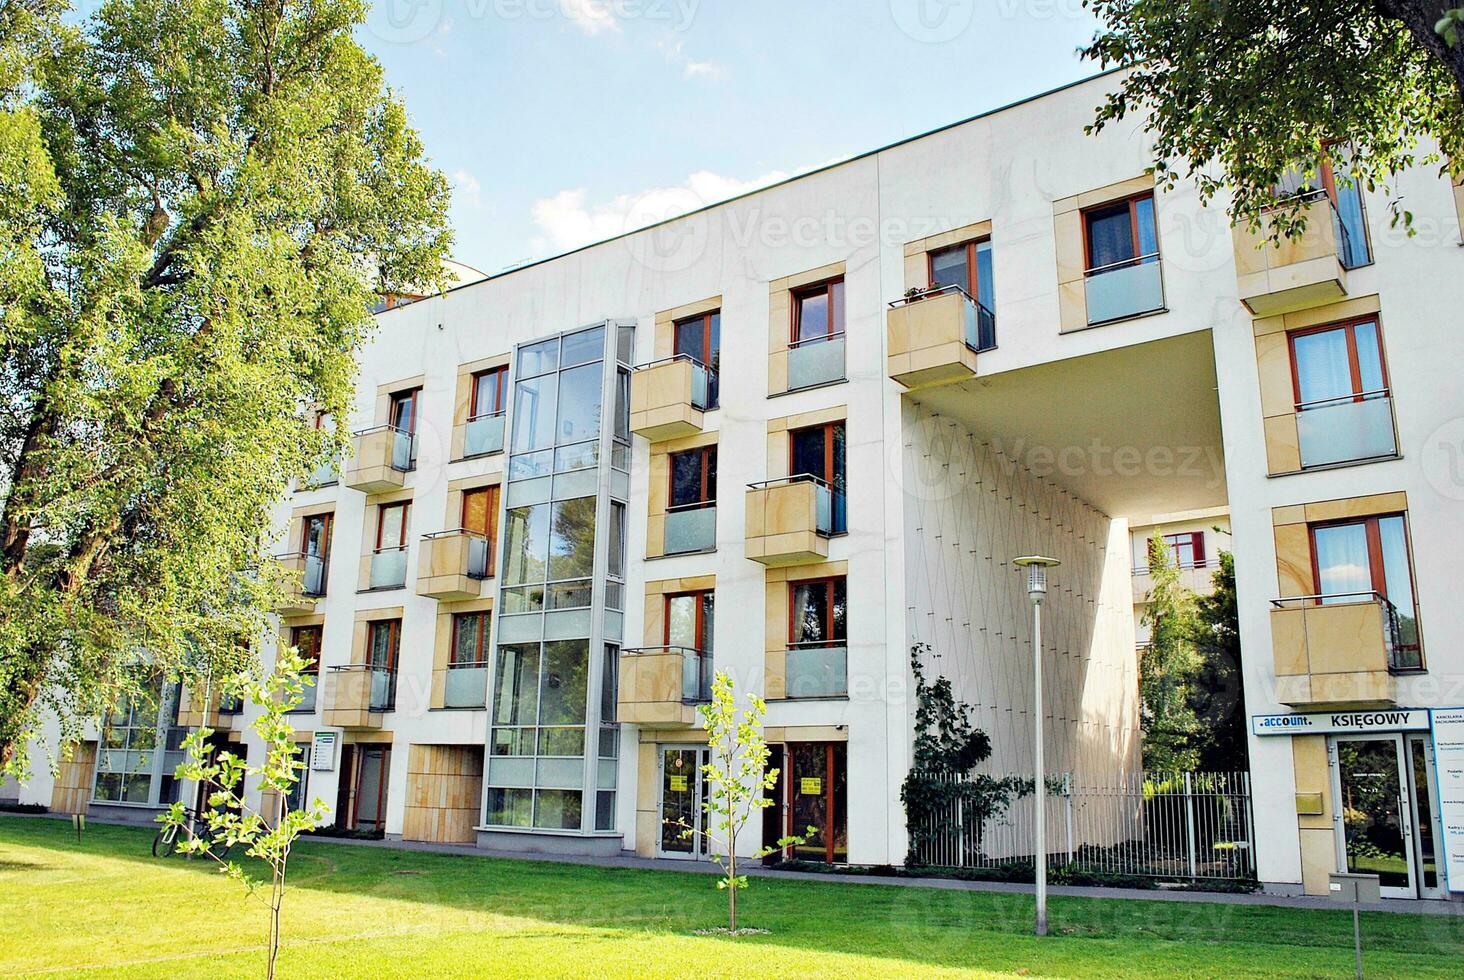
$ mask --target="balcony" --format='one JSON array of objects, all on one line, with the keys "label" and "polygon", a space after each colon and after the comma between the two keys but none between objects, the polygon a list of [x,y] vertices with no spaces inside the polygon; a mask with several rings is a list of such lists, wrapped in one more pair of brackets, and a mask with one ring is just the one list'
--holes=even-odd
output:
[{"label": "balcony", "polygon": [[887,316],[888,355],[887,364],[889,377],[908,388],[945,384],[967,379],[976,375],[976,353],[995,347],[995,315],[957,286],[948,286],[932,291],[912,292],[905,298],[891,303]]},{"label": "balcony", "polygon": [[1239,297],[1246,307],[1256,316],[1269,316],[1339,301],[1347,296],[1346,268],[1354,250],[1350,235],[1326,192],[1314,192],[1304,196],[1299,205],[1307,220],[1307,228],[1300,238],[1292,239],[1283,237],[1278,246],[1267,239],[1275,223],[1264,218],[1258,231],[1236,226],[1232,231]]},{"label": "balcony", "polygon": [[837,517],[843,506],[843,494],[820,479],[805,474],[750,485],[745,498],[746,534],[746,557],[769,566],[793,565],[826,560],[828,556],[828,539],[834,533]]},{"label": "balcony", "polygon": [[1090,326],[1130,318],[1166,309],[1159,255],[1155,252],[1150,254],[1087,270],[1084,281],[1087,321]]},{"label": "balcony", "polygon": [[1273,599],[1271,622],[1278,702],[1296,707],[1369,707],[1395,705],[1395,673],[1417,668],[1416,647],[1411,654],[1402,642],[1397,608],[1376,592],[1355,593]]},{"label": "balcony", "polygon": [[625,649],[620,655],[617,712],[617,722],[662,727],[689,727],[697,722],[696,704],[710,701],[711,691],[712,658],[709,653],[679,646]]},{"label": "balcony", "polygon": [[320,556],[296,552],[277,556],[275,560],[283,571],[298,576],[297,583],[291,587],[285,599],[276,610],[277,614],[285,616],[314,614],[318,600],[325,595],[327,566],[325,559]]},{"label": "balcony", "polygon": [[[1209,559],[1204,561],[1181,564],[1178,570],[1179,583],[1185,588],[1197,594],[1209,594],[1213,588],[1213,576],[1219,564],[1218,560]],[[1137,601],[1145,601],[1144,597],[1153,589],[1153,577],[1151,568],[1145,564],[1132,568],[1133,581],[1132,588]]]},{"label": "balcony", "polygon": [[205,705],[202,698],[203,688],[194,690],[185,682],[180,689],[176,723],[178,727],[187,728],[209,727],[215,729],[228,729],[233,727],[241,713],[242,704],[237,696],[224,697],[216,686]]},{"label": "balcony", "polygon": [[845,378],[845,333],[834,334],[791,342],[787,354],[787,390],[792,391],[840,381]]},{"label": "balcony", "polygon": [[399,489],[403,486],[405,474],[414,468],[416,452],[415,435],[390,425],[382,425],[356,432],[352,435],[353,453],[344,476],[346,486],[368,493],[380,493]]},{"label": "balcony", "polygon": [[394,670],[361,664],[354,664],[330,668],[323,720],[324,725],[346,728],[380,729],[382,722],[382,713],[393,710],[396,679]]},{"label": "balcony", "polygon": [[670,508],[665,517],[664,552],[668,555],[713,551],[716,546],[716,503],[700,503]]},{"label": "balcony", "polygon": [[711,395],[715,385],[715,371],[688,355],[680,354],[637,367],[631,376],[631,430],[652,442],[657,442],[694,435],[702,431],[704,412],[716,407]]},{"label": "balcony", "polygon": [[333,460],[329,460],[316,467],[308,477],[302,489],[314,489],[332,485],[339,482],[340,474],[337,462]]},{"label": "balcony", "polygon": [[368,583],[368,590],[399,588],[405,586],[407,567],[407,548],[402,546],[381,548],[374,551],[370,556]]},{"label": "balcony", "polygon": [[1397,448],[1389,389],[1380,390],[1296,405],[1296,424],[1301,468],[1307,468],[1397,455]]},{"label": "balcony", "polygon": [[465,458],[501,452],[504,446],[505,412],[501,411],[476,416],[467,420],[465,424],[463,454]]},{"label": "balcony", "polygon": [[448,708],[467,709],[480,709],[486,706],[489,664],[485,662],[450,663],[444,677],[444,706]]},{"label": "balcony", "polygon": [[320,681],[318,672],[302,674],[300,678],[302,687],[300,704],[295,707],[291,713],[313,714],[317,707],[317,694]]},{"label": "balcony", "polygon": [[815,641],[790,644],[785,654],[784,673],[784,697],[788,699],[843,697],[847,695],[847,648],[843,641]]},{"label": "balcony", "polygon": [[418,594],[445,601],[453,601],[478,598],[483,594],[483,582],[488,576],[490,542],[486,536],[460,528],[423,535],[419,552],[419,564],[416,590]]}]

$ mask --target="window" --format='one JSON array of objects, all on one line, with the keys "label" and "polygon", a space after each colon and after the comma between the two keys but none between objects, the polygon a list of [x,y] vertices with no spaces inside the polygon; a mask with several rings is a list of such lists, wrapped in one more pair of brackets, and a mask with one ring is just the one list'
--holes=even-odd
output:
[{"label": "window", "polygon": [[494,574],[493,560],[496,541],[498,489],[497,485],[464,491],[462,497],[461,527],[466,531],[482,536],[486,540],[485,555],[482,560],[485,578]]},{"label": "window", "polygon": [[488,660],[491,613],[484,611],[456,614],[453,618],[453,635],[449,667],[475,667],[484,665]]},{"label": "window", "polygon": [[1404,515],[1394,514],[1311,526],[1313,569],[1320,604],[1369,601],[1375,592],[1382,597],[1396,615],[1395,643],[1399,666],[1415,669],[1422,666],[1410,557]]},{"label": "window", "polygon": [[392,393],[387,423],[398,430],[409,433],[416,433],[420,388]]},{"label": "window", "polygon": [[1179,568],[1203,568],[1206,560],[1203,531],[1166,534],[1162,537],[1170,552],[1169,558]]},{"label": "window", "polygon": [[507,389],[507,366],[500,366],[475,373],[472,377],[472,386],[469,416],[469,420],[502,413],[506,409]]},{"label": "window", "polygon": [[370,687],[370,707],[373,711],[393,709],[399,656],[401,619],[370,621],[367,626],[366,666],[373,672]]},{"label": "window", "polygon": [[308,596],[321,596],[325,594],[326,587],[333,514],[326,513],[306,516],[303,520],[301,552],[304,556],[302,575],[302,591]]},{"label": "window", "polygon": [[1289,334],[1300,457],[1302,467],[1396,455],[1396,446],[1388,384],[1376,317],[1296,331]]},{"label": "window", "polygon": [[980,240],[954,246],[929,253],[929,282],[939,286],[956,286],[978,302],[978,348],[983,350],[995,346],[994,289],[990,240]]},{"label": "window", "polygon": [[[625,522],[626,504],[613,500],[610,505],[610,517],[611,521],[609,533],[607,566],[609,575],[617,579],[624,579],[625,540],[626,526]],[[619,604],[613,604],[611,608],[620,608]]]},{"label": "window", "polygon": [[323,636],[323,626],[318,625],[292,627],[290,635],[290,644],[297,649],[299,656],[307,662],[303,674],[318,675]]},{"label": "window", "polygon": [[839,278],[793,291],[793,308],[792,341],[794,345],[827,339],[844,334],[844,280]]},{"label": "window", "polygon": [[668,646],[697,650],[710,654],[713,648],[714,594],[710,589],[666,596],[665,611],[664,643]]},{"label": "window", "polygon": [[806,646],[830,646],[841,645],[847,641],[846,597],[847,591],[845,577],[833,578],[790,583],[789,647]]},{"label": "window", "polygon": [[[1332,220],[1334,231],[1338,237],[1337,254],[1345,268],[1352,269],[1372,262],[1361,189],[1355,182],[1347,186],[1339,185],[1331,161],[1323,158],[1312,175],[1306,172],[1306,167],[1299,165],[1289,168],[1273,186],[1273,190],[1279,200],[1319,201],[1324,197],[1331,203],[1331,216],[1317,215],[1322,220]],[[1341,154],[1344,168],[1352,150],[1345,144],[1332,142],[1327,150]]]},{"label": "window", "polygon": [[707,409],[718,407],[718,376],[720,352],[720,310],[715,310],[674,322],[674,353],[688,355],[712,370],[708,382]]},{"label": "window", "polygon": [[146,804],[152,801],[154,760],[161,756],[157,751],[159,731],[159,705],[146,697],[133,698],[124,695],[117,706],[107,713],[102,730],[97,766],[94,796],[97,801]]},{"label": "window", "polygon": [[828,484],[832,491],[831,512],[831,533],[837,534],[847,532],[846,495],[846,439],[844,422],[840,421],[803,429],[793,430],[790,434],[790,456],[789,475],[794,476],[805,474],[816,477]]},{"label": "window", "polygon": [[403,502],[379,505],[378,512],[377,531],[375,547],[377,551],[404,550],[407,546],[408,522],[410,502]]},{"label": "window", "polygon": [[702,507],[715,503],[717,498],[717,446],[709,446],[670,454],[670,505],[671,509]]},{"label": "window", "polygon": [[1117,266],[1130,266],[1158,261],[1158,247],[1153,194],[1148,193],[1092,209],[1083,213],[1087,269],[1090,275]]}]

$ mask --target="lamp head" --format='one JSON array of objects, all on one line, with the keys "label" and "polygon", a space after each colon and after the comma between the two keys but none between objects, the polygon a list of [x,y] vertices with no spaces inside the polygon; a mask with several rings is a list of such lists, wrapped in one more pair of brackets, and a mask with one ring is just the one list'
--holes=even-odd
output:
[{"label": "lamp head", "polygon": [[1061,565],[1060,560],[1038,555],[1030,555],[1014,559],[1014,564],[1025,568],[1027,573],[1027,589],[1030,600],[1035,603],[1040,603],[1047,592],[1047,568]]}]

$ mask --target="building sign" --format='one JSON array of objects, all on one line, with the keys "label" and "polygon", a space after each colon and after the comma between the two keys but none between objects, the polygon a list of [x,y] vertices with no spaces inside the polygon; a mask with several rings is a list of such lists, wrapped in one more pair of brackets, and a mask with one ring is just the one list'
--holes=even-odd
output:
[{"label": "building sign", "polygon": [[800,779],[800,793],[803,795],[821,795],[822,791],[822,778],[804,777]]},{"label": "building sign", "polygon": [[684,792],[688,790],[688,777],[685,775],[679,775],[673,774],[669,776],[670,789],[675,792]]},{"label": "building sign", "polygon": [[1390,732],[1427,730],[1429,726],[1429,713],[1427,709],[1377,709],[1313,713],[1301,713],[1252,716],[1252,732],[1258,736],[1281,735],[1336,734],[1389,731]]},{"label": "building sign", "polygon": [[316,771],[333,771],[335,767],[336,749],[339,736],[337,732],[329,731],[314,731],[310,755],[310,769]]},{"label": "building sign", "polygon": [[1464,708],[1436,709],[1431,712],[1434,759],[1439,799],[1439,818],[1442,838],[1441,845],[1448,889],[1452,892],[1464,892]]}]

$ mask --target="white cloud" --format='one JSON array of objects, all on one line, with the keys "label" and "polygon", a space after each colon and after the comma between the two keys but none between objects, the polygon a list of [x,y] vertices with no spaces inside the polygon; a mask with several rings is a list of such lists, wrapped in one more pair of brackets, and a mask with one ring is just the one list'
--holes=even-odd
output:
[{"label": "white cloud", "polygon": [[656,46],[671,64],[681,66],[683,78],[701,78],[719,81],[727,78],[727,71],[725,67],[715,62],[694,60],[685,53],[681,42],[658,41]]},{"label": "white cloud", "polygon": [[620,32],[620,25],[615,16],[613,5],[602,0],[560,0],[561,9],[566,17],[585,33],[592,36],[605,32]]},{"label": "white cloud", "polygon": [[452,173],[450,179],[456,202],[465,206],[476,210],[481,207],[481,185],[477,178],[465,170],[460,168]]},{"label": "white cloud", "polygon": [[532,243],[535,253],[560,252],[617,236],[786,179],[791,175],[783,171],[773,171],[747,181],[706,171],[699,171],[690,175],[684,183],[672,186],[653,187],[639,193],[619,195],[607,201],[591,203],[584,188],[568,189],[536,202],[532,210],[533,220],[542,233]]}]

